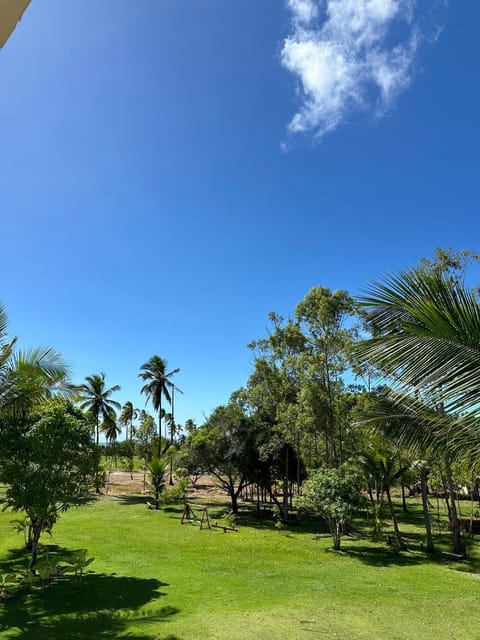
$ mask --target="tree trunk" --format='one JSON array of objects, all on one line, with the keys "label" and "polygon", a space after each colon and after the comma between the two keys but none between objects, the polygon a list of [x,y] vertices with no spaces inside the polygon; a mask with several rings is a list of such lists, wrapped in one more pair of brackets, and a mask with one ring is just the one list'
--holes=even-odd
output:
[{"label": "tree trunk", "polygon": [[230,496],[233,514],[238,514],[238,503],[237,494],[233,488],[232,488],[230,492]]},{"label": "tree trunk", "polygon": [[422,502],[424,521],[426,533],[426,552],[430,554],[435,552],[434,545],[432,533],[428,499],[427,476],[427,470],[422,464],[421,471],[421,488]]},{"label": "tree trunk", "polygon": [[158,418],[159,422],[158,433],[159,438],[158,447],[158,458],[162,457],[161,456],[162,451],[161,444],[161,428],[162,410],[161,399],[161,395],[160,393],[159,411]]},{"label": "tree trunk", "polygon": [[455,554],[464,555],[466,554],[466,549],[461,537],[460,524],[457,514],[455,499],[455,491],[449,457],[447,453],[445,456],[445,467],[448,491],[450,499],[449,503],[450,519],[450,523],[452,534],[453,551]]},{"label": "tree trunk", "polygon": [[341,523],[333,520],[330,524],[330,527],[333,539],[333,550],[337,551],[341,550],[341,536],[342,532]]},{"label": "tree trunk", "polygon": [[32,526],[31,547],[31,557],[29,565],[29,569],[32,569],[35,565],[37,561],[38,551],[38,545],[42,530],[41,525],[37,524]]},{"label": "tree trunk", "polygon": [[[96,494],[100,494],[99,479],[99,478],[101,455],[99,455],[98,458],[96,473],[96,483],[95,490]],[[99,417],[97,413],[96,420],[96,437],[95,435],[96,446],[99,447]]]},{"label": "tree trunk", "polygon": [[385,486],[385,492],[387,496],[387,500],[391,516],[393,523],[394,531],[397,544],[400,550],[406,550],[407,548],[403,540],[399,530],[398,523],[394,510],[392,500],[391,501],[390,488],[387,486]]},{"label": "tree trunk", "polygon": [[406,504],[405,486],[402,481],[401,485],[402,503],[402,510],[404,513],[408,512],[407,503]]},{"label": "tree trunk", "polygon": [[289,482],[288,478],[289,472],[289,455],[288,445],[285,448],[286,451],[285,456],[285,475],[283,481],[283,496],[282,513],[282,517],[285,521],[288,519],[289,507]]}]

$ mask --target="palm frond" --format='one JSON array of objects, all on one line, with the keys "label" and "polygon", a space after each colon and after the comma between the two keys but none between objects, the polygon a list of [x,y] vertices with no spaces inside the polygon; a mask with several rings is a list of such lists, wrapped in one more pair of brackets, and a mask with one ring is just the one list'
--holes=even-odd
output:
[{"label": "palm frond", "polygon": [[437,274],[433,275],[409,271],[374,284],[359,301],[369,310],[368,322],[374,337],[359,344],[355,349],[355,357],[362,362],[370,362],[391,377],[397,390],[414,393],[423,392],[434,394],[448,412],[467,412],[476,415],[480,414],[480,377],[478,364],[480,360],[480,305],[475,293],[459,284]]}]

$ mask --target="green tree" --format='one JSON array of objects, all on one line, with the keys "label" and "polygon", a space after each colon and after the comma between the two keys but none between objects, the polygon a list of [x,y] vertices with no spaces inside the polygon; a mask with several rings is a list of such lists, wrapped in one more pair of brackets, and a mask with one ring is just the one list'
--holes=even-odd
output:
[{"label": "green tree", "polygon": [[101,432],[105,435],[107,445],[106,450],[109,444],[112,448],[112,456],[114,460],[115,467],[117,466],[116,445],[118,437],[121,431],[120,427],[118,425],[114,414],[110,413],[103,422],[100,427]]},{"label": "green tree", "polygon": [[107,390],[106,386],[104,373],[90,375],[85,378],[86,382],[77,388],[80,399],[80,408],[91,413],[95,421],[95,440],[97,447],[99,444],[100,420],[106,421],[115,414],[115,409],[120,409],[121,405],[110,397],[112,394],[121,390],[120,385],[115,385]]},{"label": "green tree", "polygon": [[342,399],[345,394],[345,386],[342,378],[349,366],[348,355],[351,349],[354,333],[351,327],[352,318],[357,312],[356,303],[346,290],[332,291],[326,287],[314,286],[295,308],[295,318],[305,338],[304,347],[299,357],[298,365],[302,389],[303,414],[313,429],[315,436],[314,442],[317,449],[318,443],[317,433],[323,434],[324,444],[324,459],[327,466],[333,466],[341,464],[345,458],[345,444],[347,428],[346,406]]},{"label": "green tree", "polygon": [[40,403],[23,422],[11,422],[0,431],[0,450],[1,454],[0,481],[7,485],[5,497],[6,505],[14,511],[24,512],[28,518],[29,532],[28,538],[31,551],[30,568],[35,565],[40,537],[43,531],[50,531],[61,513],[73,504],[93,486],[97,464],[96,449],[91,440],[89,424],[82,413],[66,400],[57,398]]},{"label": "green tree", "polygon": [[252,420],[244,414],[240,406],[234,403],[217,407],[204,425],[192,433],[189,439],[189,445],[195,452],[194,459],[201,460],[202,467],[216,478],[220,486],[229,496],[234,514],[238,512],[238,500],[244,487],[248,484],[252,466],[257,454],[255,446],[255,434]]},{"label": "green tree", "polygon": [[406,546],[401,535],[396,515],[391,497],[391,487],[400,480],[408,467],[397,467],[395,457],[388,452],[371,450],[366,450],[359,457],[359,462],[368,483],[373,483],[376,491],[376,501],[374,513],[375,522],[374,531],[378,529],[378,522],[381,517],[381,505],[384,493],[386,496],[389,510],[393,525],[395,537],[399,549],[406,550]]},{"label": "green tree", "polygon": [[341,539],[345,526],[353,516],[362,503],[362,485],[360,477],[349,466],[343,465],[336,468],[323,468],[314,470],[304,486],[304,495],[303,502],[308,509],[322,516],[326,522],[333,539],[333,548],[339,551],[341,547]]},{"label": "green tree", "polygon": [[298,358],[305,345],[305,339],[297,323],[292,321],[284,322],[283,318],[273,312],[268,315],[272,323],[270,334],[267,338],[255,341],[248,345],[255,353],[254,370],[249,379],[247,389],[242,392],[245,404],[249,406],[253,414],[259,414],[264,427],[270,426],[273,447],[269,447],[267,458],[273,453],[275,458],[278,452],[282,451],[284,455],[282,477],[283,497],[281,508],[282,518],[287,520],[291,497],[291,476],[295,471],[290,464],[293,462],[291,454],[294,443],[298,441],[298,397],[300,389]]},{"label": "green tree", "polygon": [[[167,361],[155,354],[145,363],[141,367],[139,378],[145,382],[141,390],[147,397],[147,399],[151,401],[154,408],[158,413],[158,457],[160,457],[161,451],[161,433],[162,407],[162,398],[165,398],[168,403],[171,404],[171,392],[175,387],[174,383],[169,379],[181,370],[178,368],[167,373]],[[165,434],[165,440],[167,440],[167,434]]]},{"label": "green tree", "polygon": [[133,422],[138,416],[138,410],[134,408],[132,401],[127,401],[123,406],[118,420],[119,424],[126,427],[125,440],[133,440],[134,430]]},{"label": "green tree", "polygon": [[144,410],[141,410],[139,416],[139,425],[137,431],[136,429],[135,438],[136,448],[139,455],[146,461],[151,460],[155,454],[155,449],[158,449],[158,444],[155,448],[156,440],[156,434],[154,418]]}]

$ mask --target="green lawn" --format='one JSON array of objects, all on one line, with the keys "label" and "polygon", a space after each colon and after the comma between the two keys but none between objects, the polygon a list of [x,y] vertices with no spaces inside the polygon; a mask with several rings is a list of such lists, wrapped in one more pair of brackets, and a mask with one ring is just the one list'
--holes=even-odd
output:
[{"label": "green lawn", "polygon": [[[475,544],[471,549],[471,561],[451,564],[440,557],[429,559],[420,552],[421,530],[417,528],[417,512],[411,513],[405,528],[412,551],[398,554],[384,545],[363,539],[345,539],[343,553],[329,552],[330,538],[324,534],[317,535],[313,526],[277,530],[268,523],[238,522],[239,533],[224,533],[220,530],[200,531],[198,527],[180,524],[181,507],[169,507],[159,512],[147,510],[142,498],[104,498],[63,514],[52,535],[43,539],[55,552],[86,547],[95,559],[81,589],[74,586],[72,579],[21,599],[12,599],[0,608],[0,638],[37,640],[117,638],[126,637],[136,640],[251,640],[291,640],[313,638],[410,640],[415,638],[469,640],[480,639],[479,576]],[[0,514],[0,572],[25,565],[26,557],[21,547],[23,537],[11,529],[11,514]]]}]

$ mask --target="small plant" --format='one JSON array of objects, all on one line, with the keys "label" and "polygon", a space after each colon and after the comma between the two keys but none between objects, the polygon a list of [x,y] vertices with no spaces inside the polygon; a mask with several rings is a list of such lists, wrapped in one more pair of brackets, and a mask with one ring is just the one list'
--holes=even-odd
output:
[{"label": "small plant", "polygon": [[135,461],[133,456],[129,456],[123,459],[124,466],[129,473],[130,475],[130,479],[133,480],[133,473],[135,469]]},{"label": "small plant", "polygon": [[153,497],[155,509],[160,509],[160,498],[165,486],[165,477],[166,463],[162,458],[154,457],[147,465],[149,476],[149,494]]},{"label": "small plant", "polygon": [[45,559],[38,562],[32,567],[31,571],[39,577],[41,584],[43,590],[46,586],[54,577],[59,575],[59,570],[57,565],[52,562],[48,556]]},{"label": "small plant", "polygon": [[161,496],[161,500],[162,504],[178,503],[184,501],[188,479],[187,478],[183,478],[178,481],[176,485],[164,491]]},{"label": "small plant", "polygon": [[11,573],[9,574],[0,574],[0,602],[5,602],[11,594],[11,590],[18,586],[18,579],[16,574]]},{"label": "small plant", "polygon": [[62,574],[72,572],[74,573],[77,581],[78,586],[81,586],[81,583],[84,569],[88,566],[93,562],[95,558],[91,557],[87,559],[87,549],[80,549],[73,552],[72,553],[66,567],[61,567]]}]

